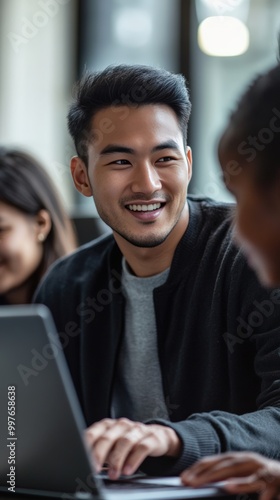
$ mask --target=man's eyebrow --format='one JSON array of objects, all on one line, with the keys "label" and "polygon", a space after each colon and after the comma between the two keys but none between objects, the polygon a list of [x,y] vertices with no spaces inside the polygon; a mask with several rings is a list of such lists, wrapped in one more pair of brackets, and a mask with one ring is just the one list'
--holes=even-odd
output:
[{"label": "man's eyebrow", "polygon": [[155,146],[152,150],[152,152],[155,152],[160,151],[166,149],[174,149],[178,151],[180,151],[179,145],[178,145],[176,141],[172,140],[168,140],[168,141],[161,143]]},{"label": "man's eyebrow", "polygon": [[100,155],[105,155],[115,153],[119,153],[134,154],[135,152],[132,148],[128,148],[128,147],[116,144],[109,144],[101,150]]},{"label": "man's eyebrow", "polygon": [[[110,144],[106,146],[105,146],[100,153],[100,155],[105,155],[117,153],[135,154],[137,152],[132,148],[131,148],[118,144]],[[180,150],[179,145],[174,140],[171,140],[164,142],[157,145],[153,148],[152,149],[152,153],[166,149],[174,149],[178,151]]]}]

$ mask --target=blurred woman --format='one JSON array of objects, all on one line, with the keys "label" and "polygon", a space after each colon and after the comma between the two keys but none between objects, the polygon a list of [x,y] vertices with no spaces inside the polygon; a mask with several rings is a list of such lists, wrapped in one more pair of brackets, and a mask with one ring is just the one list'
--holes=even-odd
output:
[{"label": "blurred woman", "polygon": [[[236,199],[235,230],[236,238],[247,256],[250,264],[255,270],[262,283],[269,286],[280,286],[280,64],[257,78],[242,97],[225,130],[219,144],[218,153],[225,183]],[[259,492],[262,500],[271,500],[280,495],[280,463],[253,453],[227,453],[203,459],[182,473],[182,481],[187,485],[196,486],[215,481],[228,480],[223,487],[231,493]],[[279,456],[280,446],[279,436],[274,436],[279,442]]]},{"label": "blurred woman", "polygon": [[57,193],[49,177],[41,165],[31,156],[23,152],[12,149],[0,148],[0,305],[7,304],[22,304],[31,302],[32,296],[40,280],[50,265],[57,259],[74,250],[76,246],[76,238],[70,221],[61,204]]}]

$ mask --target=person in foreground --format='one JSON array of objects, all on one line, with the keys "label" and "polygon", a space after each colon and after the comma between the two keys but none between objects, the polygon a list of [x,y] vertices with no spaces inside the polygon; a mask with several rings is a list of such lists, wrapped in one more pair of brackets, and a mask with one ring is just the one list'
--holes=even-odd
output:
[{"label": "person in foreground", "polygon": [[[280,65],[277,66],[257,78],[242,97],[228,124],[219,144],[219,157],[226,184],[237,200],[237,206],[235,218],[236,237],[251,265],[255,270],[261,282],[268,286],[280,286],[280,112]],[[203,459],[182,474],[182,480],[186,485],[198,486],[209,482],[232,479],[225,483],[225,488],[232,493],[260,492],[262,500],[271,500],[277,496],[280,497],[280,462],[274,461],[257,454],[244,453],[227,453]],[[225,169],[230,162],[234,162],[236,167],[236,175],[229,176]],[[279,451],[280,447],[279,432],[274,437]],[[277,353],[280,358],[280,347],[278,346]],[[279,458],[279,453],[274,458]]]},{"label": "person in foreground", "polygon": [[[280,458],[280,449],[274,438],[280,431],[280,363],[278,352],[280,329],[280,296],[277,290],[262,288],[240,250],[233,244],[231,223],[233,206],[187,195],[192,165],[191,149],[187,144],[187,128],[191,105],[183,76],[150,67],[121,65],[107,68],[102,72],[87,75],[78,85],[75,98],[68,115],[69,129],[76,145],[77,155],[71,162],[72,177],[78,191],[94,199],[99,215],[112,229],[112,233],[86,245],[54,266],[43,281],[35,297],[36,302],[46,304],[53,314],[88,428],[85,434],[98,471],[107,462],[111,479],[130,474],[139,469],[151,475],[176,475],[201,457],[221,451],[247,449]],[[271,309],[270,314],[265,310],[268,301]]]},{"label": "person in foreground", "polygon": [[0,305],[8,304],[12,305],[30,303],[36,287],[45,272],[55,260],[73,251],[76,246],[75,236],[71,224],[62,207],[55,189],[48,175],[35,159],[23,151],[5,148],[0,148]]}]

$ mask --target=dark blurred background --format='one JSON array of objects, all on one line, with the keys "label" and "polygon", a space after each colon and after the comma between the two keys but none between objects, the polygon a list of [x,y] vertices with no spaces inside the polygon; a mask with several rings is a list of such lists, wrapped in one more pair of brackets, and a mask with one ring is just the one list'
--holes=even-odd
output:
[{"label": "dark blurred background", "polygon": [[[79,78],[85,69],[98,70],[110,64],[123,63],[136,63],[153,65],[184,74],[189,84],[193,106],[188,143],[193,148],[194,168],[190,191],[222,200],[230,199],[220,179],[216,155],[217,140],[230,112],[239,96],[254,76],[276,63],[277,53],[277,39],[280,28],[280,0],[33,0],[0,0],[0,143],[26,149],[40,159],[53,177],[69,212],[88,237],[92,230],[92,218],[97,216],[92,200],[79,196],[72,186],[69,170],[69,161],[74,152],[73,145],[67,131],[66,118],[74,82]],[[97,220],[97,233],[104,231],[104,225]]]}]

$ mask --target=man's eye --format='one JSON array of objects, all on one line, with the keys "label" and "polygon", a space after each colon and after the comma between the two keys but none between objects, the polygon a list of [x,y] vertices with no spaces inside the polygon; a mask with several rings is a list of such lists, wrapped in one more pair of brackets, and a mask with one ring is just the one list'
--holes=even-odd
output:
[{"label": "man's eye", "polygon": [[131,163],[129,161],[124,159],[119,159],[121,160],[117,160],[111,163],[114,163],[112,164],[123,165],[127,165]]},{"label": "man's eye", "polygon": [[159,162],[163,162],[161,163],[165,162],[168,162],[174,160],[174,158],[169,156],[165,156],[167,157],[163,157],[156,161]]}]

